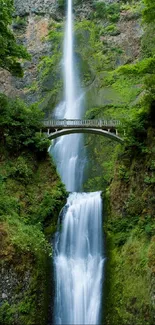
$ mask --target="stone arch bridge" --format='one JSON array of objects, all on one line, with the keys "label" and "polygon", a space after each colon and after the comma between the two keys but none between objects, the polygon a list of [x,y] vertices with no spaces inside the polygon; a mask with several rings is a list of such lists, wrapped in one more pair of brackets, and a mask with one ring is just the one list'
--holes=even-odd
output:
[{"label": "stone arch bridge", "polygon": [[90,120],[86,119],[47,119],[43,121],[43,131],[47,134],[49,139],[55,139],[61,136],[76,133],[90,133],[105,136],[118,142],[123,143],[123,139],[119,135],[118,130],[121,125],[122,125],[120,121],[118,120],[102,119],[98,120],[94,119]]}]

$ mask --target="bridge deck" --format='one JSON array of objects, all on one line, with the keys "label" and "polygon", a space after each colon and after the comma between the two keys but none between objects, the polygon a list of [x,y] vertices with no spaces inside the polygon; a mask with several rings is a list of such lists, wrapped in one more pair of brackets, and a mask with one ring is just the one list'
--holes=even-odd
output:
[{"label": "bridge deck", "polygon": [[121,122],[118,120],[106,120],[100,119],[100,120],[76,119],[61,119],[57,120],[51,119],[43,120],[44,128],[49,128],[51,131],[57,129],[57,130],[61,129],[78,128],[91,128],[96,129],[94,128],[101,129],[107,129],[105,130],[111,129],[115,129],[121,125]]}]

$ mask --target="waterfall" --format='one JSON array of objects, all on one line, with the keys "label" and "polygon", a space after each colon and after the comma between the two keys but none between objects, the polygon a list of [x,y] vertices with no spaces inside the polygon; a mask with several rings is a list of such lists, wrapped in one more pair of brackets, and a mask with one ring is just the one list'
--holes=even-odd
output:
[{"label": "waterfall", "polygon": [[57,237],[55,251],[55,264],[57,284],[55,306],[55,324],[73,324],[77,325],[92,324],[99,324],[99,316],[101,299],[102,283],[101,285],[103,264],[102,251],[102,218],[101,199],[100,192],[93,193],[71,193],[67,202],[67,211],[63,221],[62,230]]},{"label": "waterfall", "polygon": [[[88,193],[78,193],[82,188],[84,163],[82,161],[80,151],[84,147],[82,135],[77,134],[60,137],[55,143],[52,152],[56,162],[57,168],[68,191],[73,192],[69,196],[64,210],[65,212],[61,221],[61,228],[56,235],[54,251],[54,262],[56,286],[55,292],[54,319],[54,324],[75,325],[93,324],[96,325],[100,323],[100,309],[101,301],[103,264],[102,243],[102,201],[100,192]],[[78,80],[74,61],[73,42],[74,38],[73,31],[72,4],[72,0],[68,0],[67,19],[65,33],[63,62],[64,78],[64,101],[57,106],[55,110],[55,118],[67,118],[76,119],[82,117],[83,105],[83,94],[78,85]]]},{"label": "waterfall", "polygon": [[[65,33],[63,63],[64,87],[65,92],[64,95],[64,101],[57,106],[55,110],[55,117],[59,118],[74,119],[78,119],[82,117],[83,107],[83,98],[84,96],[79,86],[78,77],[76,71],[74,59],[73,46],[74,35],[73,32],[72,5],[72,0],[68,0],[67,20],[66,24]],[[80,154],[80,150],[83,146],[83,136],[79,134],[73,135],[68,135],[56,140],[52,153],[55,159],[57,166],[58,172],[60,173],[62,180],[65,184],[67,189],[69,192],[76,191],[80,191],[82,187],[83,169],[84,165]]]}]

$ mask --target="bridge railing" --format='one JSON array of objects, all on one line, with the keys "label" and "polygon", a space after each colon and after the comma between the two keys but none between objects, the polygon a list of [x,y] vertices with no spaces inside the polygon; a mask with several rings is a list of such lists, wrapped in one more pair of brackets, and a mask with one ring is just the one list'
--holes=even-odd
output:
[{"label": "bridge railing", "polygon": [[106,127],[111,127],[115,128],[121,125],[121,122],[118,120],[106,119],[108,120],[100,119],[96,120],[80,119],[61,119],[57,120],[51,119],[47,119],[43,121],[44,126],[47,127],[51,127],[55,128],[62,127],[74,127],[72,128],[79,127],[95,127],[99,128]]}]

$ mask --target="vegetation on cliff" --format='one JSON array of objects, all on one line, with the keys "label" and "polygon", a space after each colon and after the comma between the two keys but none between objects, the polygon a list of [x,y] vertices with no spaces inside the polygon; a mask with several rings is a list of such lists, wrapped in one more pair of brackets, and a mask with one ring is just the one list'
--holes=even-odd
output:
[{"label": "vegetation on cliff", "polygon": [[[20,324],[24,325],[41,324],[45,323],[47,318],[49,298],[48,293],[50,288],[49,283],[50,258],[52,251],[48,236],[56,229],[57,219],[59,213],[65,201],[66,195],[65,189],[60,180],[53,163],[47,152],[50,142],[40,131],[44,115],[37,105],[28,106],[19,99],[11,99],[0,93],[0,208],[1,254],[1,273],[2,279],[0,287],[2,302],[0,308],[0,323],[4,325]],[[13,7],[12,1],[0,1],[0,29],[1,33],[0,64],[1,67],[10,71],[13,75],[22,76],[23,72],[20,62],[21,58],[27,59],[31,58],[22,46],[17,44],[16,40],[11,30],[8,26],[11,22]]]},{"label": "vegetation on cliff", "polygon": [[0,67],[1,67],[9,71],[14,75],[19,76],[23,76],[23,71],[19,60],[22,59],[30,59],[30,56],[27,51],[23,46],[17,44],[16,38],[15,37],[10,27],[8,26],[11,24],[12,20],[12,15],[14,10],[13,5],[13,1],[11,0],[0,0]]},{"label": "vegetation on cliff", "polygon": [[107,197],[109,201],[109,205],[108,218],[105,223],[105,229],[107,236],[107,243],[109,254],[109,261],[107,264],[107,284],[106,307],[105,316],[107,324],[131,324],[135,323],[139,325],[147,324],[153,325],[155,312],[154,296],[155,256],[155,236],[154,216],[155,202],[154,198],[155,184],[155,153],[154,149],[155,143],[155,114],[154,110],[155,82],[154,51],[149,39],[145,39],[150,30],[154,29],[154,24],[150,10],[151,1],[145,1],[146,6],[143,12],[143,20],[150,23],[144,26],[144,32],[141,44],[142,52],[140,60],[137,63],[121,67],[115,72],[125,75],[129,79],[134,76],[140,76],[142,85],[139,101],[132,107],[132,114],[126,128],[127,136],[126,142],[124,147],[120,152],[115,164],[114,177],[111,183]]},{"label": "vegetation on cliff", "polygon": [[[42,124],[42,113],[36,106],[28,107],[20,101],[12,101],[1,94],[0,101],[0,109],[1,113],[0,124],[1,135],[0,146],[0,205],[1,225],[2,241],[1,258],[2,272],[7,274],[11,268],[13,275],[11,273],[7,284],[4,277],[2,284],[3,303],[1,306],[1,320],[2,324],[43,324],[47,316],[47,302],[48,292],[46,287],[48,276],[48,260],[51,253],[51,248],[46,237],[56,228],[57,217],[65,201],[65,190],[59,178],[56,173],[56,169],[48,155],[47,150],[50,142],[38,132],[39,128]],[[22,282],[28,271],[28,276],[24,288],[22,288]],[[16,280],[16,284],[11,282],[14,276]]]}]

